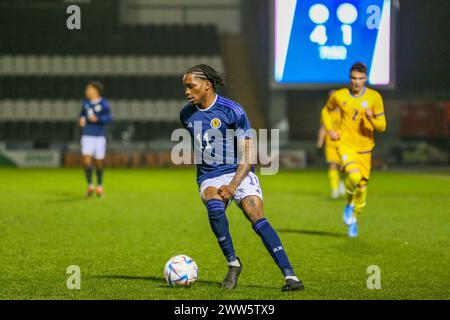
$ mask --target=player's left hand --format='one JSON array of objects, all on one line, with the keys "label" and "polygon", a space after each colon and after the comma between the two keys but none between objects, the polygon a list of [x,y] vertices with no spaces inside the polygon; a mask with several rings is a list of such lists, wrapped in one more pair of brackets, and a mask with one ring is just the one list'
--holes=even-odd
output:
[{"label": "player's left hand", "polygon": [[94,114],[90,116],[89,119],[90,121],[96,123],[94,122],[98,122],[98,119],[96,115]]},{"label": "player's left hand", "polygon": [[370,121],[373,116],[373,112],[372,109],[368,108],[366,110],[366,116]]},{"label": "player's left hand", "polygon": [[235,190],[232,186],[228,185],[223,185],[218,189],[217,193],[226,201],[230,199],[233,195],[235,191]]}]

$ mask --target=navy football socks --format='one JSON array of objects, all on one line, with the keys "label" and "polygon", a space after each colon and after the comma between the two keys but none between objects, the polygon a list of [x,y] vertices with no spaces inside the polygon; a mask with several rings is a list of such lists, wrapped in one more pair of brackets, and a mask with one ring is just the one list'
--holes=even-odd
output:
[{"label": "navy football socks", "polygon": [[96,169],[97,181],[97,185],[100,186],[102,185],[103,173],[103,169]]},{"label": "navy football socks", "polygon": [[254,231],[260,236],[266,248],[278,266],[281,270],[285,277],[295,276],[295,274],[287,256],[282,245],[281,241],[276,232],[265,218],[262,218],[254,223],[253,226]]},{"label": "navy football socks", "polygon": [[231,237],[229,230],[229,224],[225,212],[225,207],[224,202],[218,199],[212,199],[207,202],[206,205],[208,212],[209,221],[212,229],[217,239],[222,251],[228,262],[236,261],[236,256]]},{"label": "navy football socks", "polygon": [[88,185],[92,185],[92,172],[93,170],[92,166],[87,166],[89,167],[85,167],[85,174]]}]

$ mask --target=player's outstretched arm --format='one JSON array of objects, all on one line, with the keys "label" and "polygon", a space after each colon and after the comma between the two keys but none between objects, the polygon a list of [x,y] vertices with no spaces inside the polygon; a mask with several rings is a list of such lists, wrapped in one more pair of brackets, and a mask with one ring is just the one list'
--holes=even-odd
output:
[{"label": "player's outstretched arm", "polygon": [[242,156],[236,172],[232,180],[229,185],[225,185],[221,186],[218,190],[218,194],[225,200],[230,199],[233,195],[237,188],[247,176],[251,169],[252,165],[252,155],[253,151],[252,144],[252,139],[243,139],[238,141],[238,147]]}]

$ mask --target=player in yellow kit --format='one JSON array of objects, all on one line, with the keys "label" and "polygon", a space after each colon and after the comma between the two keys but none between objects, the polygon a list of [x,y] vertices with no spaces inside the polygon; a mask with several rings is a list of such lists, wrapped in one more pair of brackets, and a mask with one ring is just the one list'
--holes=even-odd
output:
[{"label": "player in yellow kit", "polygon": [[[336,91],[328,100],[326,106],[322,111],[322,121],[331,139],[337,142],[337,150],[340,157],[342,169],[346,174],[345,182],[348,196],[348,201],[344,211],[344,221],[349,226],[348,235],[352,237],[357,237],[357,219],[361,213],[362,209],[366,204],[367,184],[370,178],[372,153],[375,146],[374,137],[374,131],[383,132],[386,128],[386,121],[382,96],[376,91],[366,87],[367,77],[367,68],[364,63],[357,62],[350,68],[350,88],[344,88]],[[341,125],[339,131],[333,129],[332,112],[338,108],[341,112]]]},{"label": "player in yellow kit", "polygon": [[[320,149],[324,147],[325,156],[328,167],[328,174],[331,191],[331,199],[337,199],[341,195],[345,194],[345,188],[342,183],[339,171],[340,169],[340,158],[337,151],[337,142],[332,140],[328,134],[323,124],[323,120],[321,118],[321,125],[319,129],[316,147]],[[336,108],[331,113],[332,122],[332,126],[334,131],[339,131],[341,118],[340,109]],[[329,95],[330,96],[335,92],[332,90]]]}]

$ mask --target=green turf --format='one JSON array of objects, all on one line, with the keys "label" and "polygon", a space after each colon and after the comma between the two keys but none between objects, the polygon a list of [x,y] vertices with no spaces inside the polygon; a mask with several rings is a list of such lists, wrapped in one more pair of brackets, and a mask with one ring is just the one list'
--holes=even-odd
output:
[{"label": "green turf", "polygon": [[[218,286],[226,271],[224,260],[210,229],[206,213],[198,196],[192,170],[108,170],[106,174],[106,196],[102,199],[84,199],[83,194],[85,186],[81,170],[34,170],[0,169],[0,299],[448,299],[450,295],[449,251],[450,245],[450,174],[375,173],[369,187],[368,204],[360,220],[360,237],[355,239],[347,238],[341,215],[343,202],[328,200],[327,176],[325,171],[284,172],[277,175],[260,177],[265,199],[266,216],[278,231],[297,273],[305,283],[306,291],[301,293],[281,293],[283,278],[250,225],[234,205],[227,211],[236,249],[244,265],[238,288],[232,291],[221,291]],[[163,266],[172,255],[188,254],[196,260],[200,270],[199,281],[191,288],[168,288],[163,279]],[[70,264],[81,267],[81,290],[66,289],[67,268]],[[369,290],[366,286],[368,265],[378,265],[381,269],[381,290]]]}]

